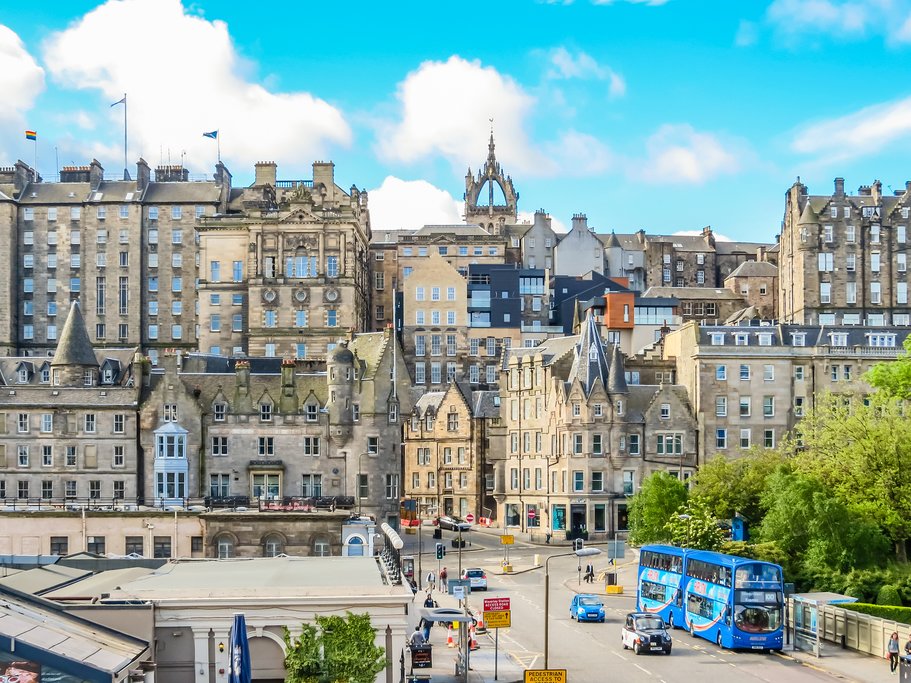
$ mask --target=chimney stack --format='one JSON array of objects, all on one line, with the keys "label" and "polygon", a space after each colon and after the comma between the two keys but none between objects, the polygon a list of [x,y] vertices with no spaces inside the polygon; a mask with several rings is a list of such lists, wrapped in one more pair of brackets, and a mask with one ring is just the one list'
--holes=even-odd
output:
[{"label": "chimney stack", "polygon": [[269,185],[275,187],[277,178],[277,164],[273,161],[262,161],[255,164],[255,173],[254,186],[262,186]]}]

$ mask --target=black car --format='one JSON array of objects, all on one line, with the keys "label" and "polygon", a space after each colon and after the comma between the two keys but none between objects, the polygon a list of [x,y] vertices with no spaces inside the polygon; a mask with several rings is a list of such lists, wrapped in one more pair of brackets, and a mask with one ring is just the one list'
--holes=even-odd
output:
[{"label": "black car", "polygon": [[470,531],[472,525],[456,517],[450,516],[443,516],[436,519],[434,523],[441,529],[456,531]]},{"label": "black car", "polygon": [[672,649],[672,640],[660,615],[643,612],[634,612],[627,614],[621,633],[623,649],[632,648],[637,655],[646,652],[663,652],[669,655]]}]

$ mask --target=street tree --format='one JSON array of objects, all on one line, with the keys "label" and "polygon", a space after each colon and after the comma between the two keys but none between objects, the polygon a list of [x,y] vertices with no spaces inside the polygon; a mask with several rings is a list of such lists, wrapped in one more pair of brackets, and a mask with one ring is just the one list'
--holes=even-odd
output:
[{"label": "street tree", "polygon": [[758,523],[763,514],[760,501],[767,477],[787,460],[785,453],[777,449],[754,448],[735,460],[721,455],[717,455],[700,467],[691,483],[690,498],[699,500],[716,518],[725,520],[734,518],[735,514],[739,514],[749,522]]},{"label": "street tree", "polygon": [[911,534],[911,422],[905,402],[878,391],[864,400],[837,395],[826,395],[818,398],[817,405],[799,425],[803,447],[795,450],[793,462],[796,470],[817,480],[853,513],[883,529],[894,545],[897,559],[907,561],[905,546]]},{"label": "street tree", "polygon": [[285,626],[284,633],[286,648],[285,667],[287,672],[286,683],[372,683],[377,675],[386,665],[385,649],[375,645],[376,630],[372,627],[369,614],[354,614],[349,612],[345,617],[335,615],[315,617],[315,624],[303,623],[300,635],[295,639]]},{"label": "street tree", "polygon": [[674,545],[696,549],[718,551],[724,542],[724,533],[718,525],[718,520],[715,516],[703,502],[691,498],[686,505],[681,506],[667,521],[666,527],[670,534],[670,539]]},{"label": "street tree", "polygon": [[834,571],[842,573],[873,565],[888,551],[889,543],[876,524],[865,518],[862,513],[852,511],[820,480],[802,473],[788,472],[783,467],[769,477],[763,499],[767,512],[756,534],[762,540],[775,543],[788,557],[797,560],[800,572],[806,577],[825,575]]},{"label": "street tree", "polygon": [[671,534],[667,524],[681,506],[685,505],[687,498],[687,490],[683,483],[666,472],[656,472],[643,480],[640,489],[630,500],[629,509],[630,542],[637,545],[667,541],[671,540]]},{"label": "street tree", "polygon": [[905,339],[903,345],[906,352],[894,360],[877,363],[864,375],[864,379],[880,392],[892,397],[907,400],[911,397],[911,335]]}]

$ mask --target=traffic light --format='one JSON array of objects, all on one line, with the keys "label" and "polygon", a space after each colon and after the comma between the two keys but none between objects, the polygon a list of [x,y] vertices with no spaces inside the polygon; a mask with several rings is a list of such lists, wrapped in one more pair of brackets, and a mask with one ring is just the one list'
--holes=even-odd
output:
[{"label": "traffic light", "polygon": [[436,543],[436,559],[441,560],[445,557],[445,547],[443,543]]},{"label": "traffic light", "polygon": [[584,540],[581,538],[576,538],[573,542],[573,550],[576,551],[582,550],[584,547]]}]

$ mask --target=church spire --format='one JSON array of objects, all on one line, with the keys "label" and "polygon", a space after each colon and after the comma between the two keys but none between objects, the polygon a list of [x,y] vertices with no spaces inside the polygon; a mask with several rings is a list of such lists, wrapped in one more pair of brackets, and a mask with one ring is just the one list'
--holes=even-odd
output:
[{"label": "church spire", "polygon": [[491,127],[490,127],[489,150],[488,157],[487,161],[490,168],[494,168],[496,166],[495,147],[493,128],[493,120],[491,117],[490,121]]}]

